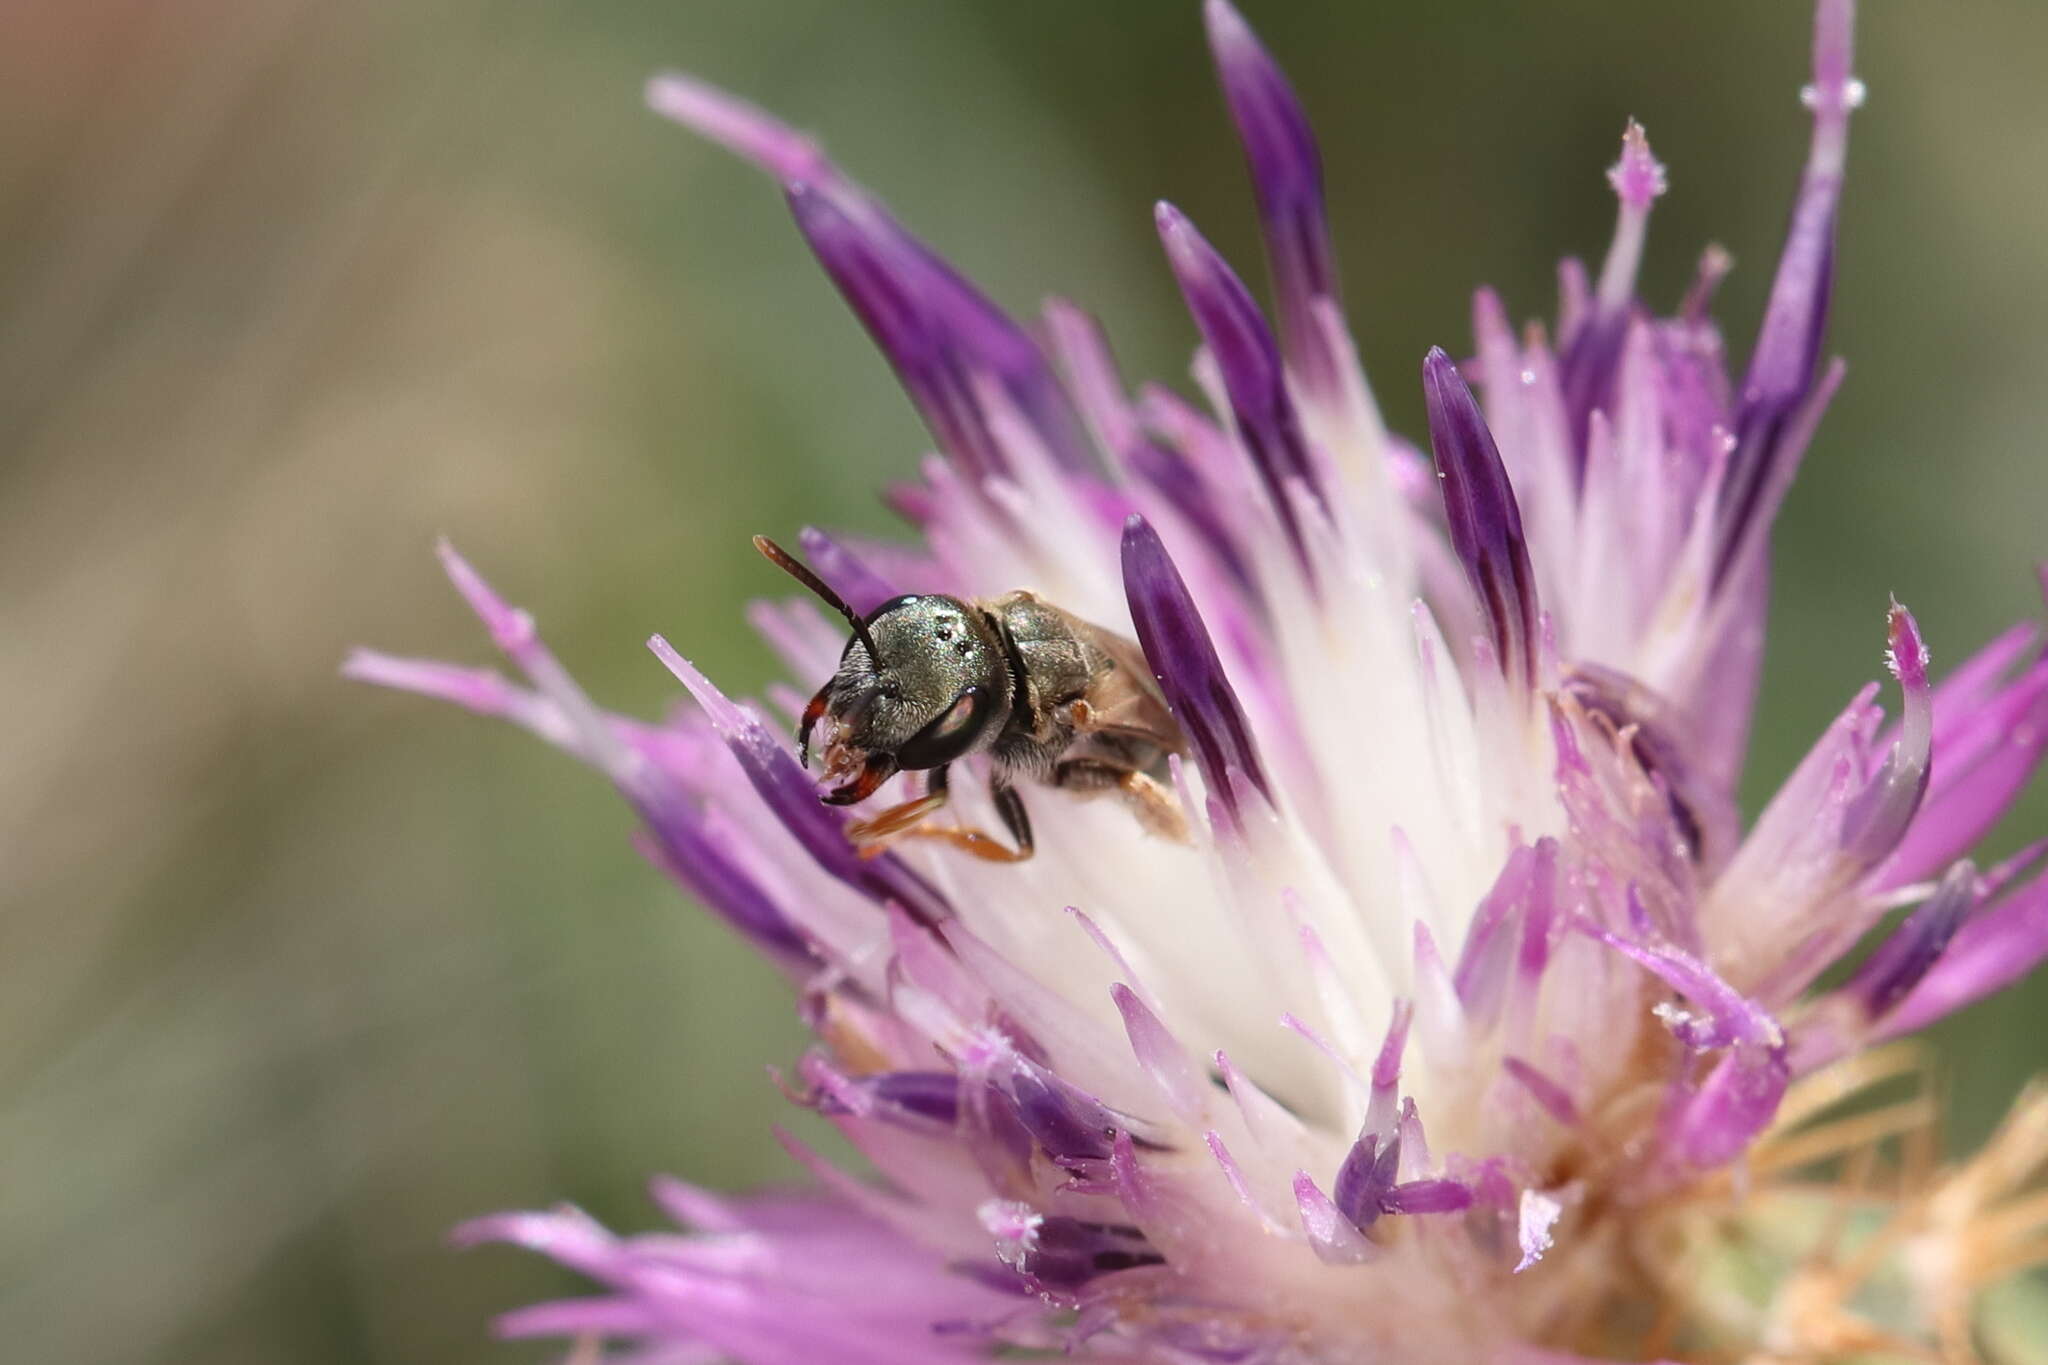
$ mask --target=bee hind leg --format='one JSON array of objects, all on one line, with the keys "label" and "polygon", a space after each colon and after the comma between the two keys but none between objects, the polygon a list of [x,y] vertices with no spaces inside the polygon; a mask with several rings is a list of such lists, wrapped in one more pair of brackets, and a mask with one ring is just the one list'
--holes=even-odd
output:
[{"label": "bee hind leg", "polygon": [[1065,761],[1055,767],[1052,778],[1054,786],[1081,794],[1117,791],[1147,832],[1168,841],[1185,844],[1192,842],[1187,819],[1175,794],[1164,784],[1145,773],[1085,759]]}]

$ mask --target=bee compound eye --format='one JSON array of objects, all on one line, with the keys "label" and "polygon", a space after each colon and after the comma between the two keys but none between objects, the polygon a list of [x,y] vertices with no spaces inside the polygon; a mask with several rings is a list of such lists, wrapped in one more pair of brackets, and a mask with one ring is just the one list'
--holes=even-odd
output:
[{"label": "bee compound eye", "polygon": [[972,746],[985,718],[985,694],[979,686],[962,689],[945,709],[897,751],[902,766],[913,769],[934,767],[959,757]]},{"label": "bee compound eye", "polygon": [[948,738],[957,734],[971,722],[975,715],[978,696],[978,691],[970,689],[959,694],[947,709],[925,732],[928,737],[935,740]]}]

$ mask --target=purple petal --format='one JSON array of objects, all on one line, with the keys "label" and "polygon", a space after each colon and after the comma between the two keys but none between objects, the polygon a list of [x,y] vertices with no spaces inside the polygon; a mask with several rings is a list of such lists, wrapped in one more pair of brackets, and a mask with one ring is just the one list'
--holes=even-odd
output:
[{"label": "purple petal", "polygon": [[1881,1035],[1889,1037],[1913,1032],[2028,975],[2048,957],[2048,877],[2040,878],[2017,890],[1960,928],[1945,952],[1881,1026]]},{"label": "purple petal", "polygon": [[1976,867],[1966,860],[1955,864],[1932,896],[1905,919],[1898,929],[1863,963],[1843,989],[1845,995],[1859,1004],[1868,1018],[1875,1019],[1886,1014],[1925,978],[1941,957],[1971,911],[1977,899]]},{"label": "purple petal", "polygon": [[1390,1023],[1370,1074],[1371,1091],[1366,1120],[1366,1127],[1386,1139],[1397,1139],[1398,1091],[1402,1059],[1414,1014],[1413,1002],[1405,998],[1394,1001]]},{"label": "purple petal", "polygon": [[649,857],[700,901],[781,962],[815,964],[818,954],[770,895],[725,846],[719,834],[684,801],[654,801],[638,808],[647,825],[645,844]]},{"label": "purple petal", "polygon": [[936,296],[925,288],[913,259],[891,248],[898,244],[870,232],[828,194],[806,185],[795,185],[787,194],[792,215],[813,251],[894,370],[940,446],[976,479],[1009,473],[1009,463],[974,392],[971,360],[961,339],[950,334],[936,312]]},{"label": "purple petal", "polygon": [[1783,1049],[1742,1044],[1726,1051],[1698,1088],[1686,1094],[1667,1119],[1667,1134],[1673,1150],[1683,1163],[1699,1169],[1718,1167],[1739,1156],[1774,1117],[1790,1077]]},{"label": "purple petal", "polygon": [[1475,1200],[1469,1185],[1453,1179],[1431,1178],[1407,1182],[1393,1187],[1381,1198],[1382,1211],[1389,1214],[1424,1214],[1457,1212],[1470,1208]]},{"label": "purple petal", "polygon": [[1209,1088],[1207,1079],[1175,1036],[1137,994],[1126,985],[1118,983],[1112,987],[1112,997],[1122,1017],[1133,1053],[1176,1116],[1191,1124],[1200,1121]]},{"label": "purple petal", "polygon": [[1642,126],[1632,120],[1626,126],[1620,160],[1606,173],[1620,203],[1613,241],[1604,263],[1591,314],[1583,325],[1574,331],[1560,358],[1560,377],[1576,466],[1575,473],[1583,478],[1589,420],[1595,410],[1613,411],[1615,387],[1631,315],[1635,281],[1643,247],[1651,205],[1666,189],[1665,170],[1652,154]]},{"label": "purple petal", "polygon": [[879,903],[896,902],[920,922],[934,923],[952,913],[941,895],[899,859],[886,853],[874,858],[862,857],[845,834],[846,815],[821,803],[814,783],[791,752],[769,733],[757,716],[727,699],[707,678],[657,635],[648,646],[690,691],[745,772],[755,792],[823,870]]},{"label": "purple petal", "polygon": [[1075,468],[1086,462],[1078,423],[1037,344],[982,293],[897,224],[882,206],[848,181],[815,145],[756,108],[692,79],[671,75],[657,78],[648,88],[651,107],[761,166],[784,184],[799,227],[833,280],[892,365],[941,447],[974,475],[1003,474],[1009,466],[973,385],[977,374],[994,381],[1055,455]]},{"label": "purple petal", "polygon": [[1126,522],[1120,550],[1125,590],[1140,644],[1174,716],[1185,732],[1211,791],[1235,816],[1239,811],[1230,773],[1239,773],[1271,801],[1272,793],[1243,713],[1209,635],[1179,573],[1154,529],[1136,514]]},{"label": "purple petal", "polygon": [[1585,932],[1641,965],[1680,994],[1701,1012],[1694,1016],[1667,1008],[1663,1013],[1674,1034],[1690,1049],[1707,1050],[1739,1043],[1757,1047],[1775,1048],[1782,1044],[1782,1032],[1774,1019],[1758,1004],[1748,999],[1698,958],[1673,946],[1632,941],[1597,927],[1588,927]]},{"label": "purple petal", "polygon": [[1334,1206],[1360,1231],[1368,1230],[1382,1213],[1382,1201],[1397,1181],[1401,1146],[1398,1134],[1382,1145],[1374,1134],[1365,1134],[1353,1144],[1338,1172],[1332,1192]]},{"label": "purple petal", "polygon": [[469,1249],[489,1242],[503,1242],[541,1253],[581,1273],[605,1283],[618,1283],[628,1270],[630,1260],[620,1240],[579,1209],[564,1206],[548,1212],[518,1211],[489,1215],[460,1224],[449,1233],[449,1241],[458,1248]]},{"label": "purple petal", "polygon": [[658,865],[784,967],[795,968],[815,961],[811,946],[708,820],[664,770],[629,743],[620,725],[597,709],[541,641],[529,614],[506,603],[477,571],[444,540],[437,550],[448,576],[491,633],[494,641],[532,681],[540,696],[520,696],[494,675],[357,654],[346,667],[351,676],[439,696],[478,710],[511,718],[581,757],[607,774],[646,824],[644,845]]},{"label": "purple petal", "polygon": [[1376,1253],[1376,1249],[1305,1172],[1297,1171],[1293,1184],[1300,1219],[1311,1248],[1319,1259],[1328,1264],[1355,1265],[1369,1261]]},{"label": "purple petal", "polygon": [[1577,1108],[1570,1095],[1558,1082],[1525,1061],[1514,1057],[1505,1057],[1502,1062],[1503,1071],[1516,1082],[1552,1117],[1567,1127],[1576,1126],[1579,1120]]},{"label": "purple petal", "polygon": [[799,544],[809,565],[857,614],[865,616],[883,603],[899,595],[899,590],[874,571],[856,555],[823,531],[807,526],[799,532]]},{"label": "purple petal", "polygon": [[1303,432],[1287,388],[1278,348],[1247,288],[1216,251],[1175,207],[1161,202],[1155,212],[1158,229],[1180,288],[1206,345],[1218,365],[1242,442],[1249,454],[1271,504],[1299,555],[1306,555],[1290,487],[1296,485],[1320,499],[1321,491]]},{"label": "purple petal", "polygon": [[1953,675],[1934,691],[1932,744],[1927,792],[1902,839],[1873,883],[1877,888],[1888,889],[1918,881],[1969,849],[1999,821],[2048,753],[2048,666],[2037,664],[2008,687],[1952,691],[1961,674]]},{"label": "purple petal", "polygon": [[645,93],[650,108],[763,168],[779,180],[817,182],[836,179],[839,173],[811,139],[786,126],[756,106],[691,77],[666,72],[649,80]]},{"label": "purple petal", "polygon": [[1209,42],[1230,110],[1246,155],[1263,226],[1263,236],[1288,355],[1310,394],[1334,395],[1341,382],[1341,366],[1316,319],[1315,301],[1338,299],[1337,273],[1326,221],[1321,156],[1307,117],[1284,74],[1228,0],[1208,0],[1204,11]]},{"label": "purple petal", "polygon": [[1683,717],[1670,703],[1622,672],[1595,664],[1576,664],[1563,687],[1587,711],[1609,720],[1616,733],[1630,733],[1629,750],[1636,763],[1662,791],[1675,828],[1695,861],[1715,868],[1735,842],[1739,821],[1732,794],[1693,760],[1693,747],[1680,738]]},{"label": "purple petal", "polygon": [[1857,797],[1845,815],[1840,839],[1844,852],[1860,867],[1870,867],[1892,853],[1911,824],[1927,790],[1932,749],[1932,705],[1927,672],[1928,654],[1910,612],[1894,601],[1888,620],[1887,664],[1903,690],[1902,717],[1898,736],[1877,775]]},{"label": "purple petal", "polygon": [[1415,1100],[1411,1097],[1404,1099],[1398,1131],[1404,1170],[1410,1174],[1431,1168],[1431,1157],[1424,1129]]},{"label": "purple petal", "polygon": [[1086,422],[1116,463],[1127,475],[1149,486],[1194,530],[1238,585],[1250,588],[1253,579],[1226,515],[1201,468],[1181,450],[1148,438],[1125,394],[1123,381],[1100,326],[1093,318],[1071,304],[1055,300],[1046,306],[1046,321],[1056,354],[1068,375]]},{"label": "purple petal", "polygon": [[1557,853],[1556,841],[1547,839],[1513,849],[1495,883],[1482,900],[1466,936],[1453,977],[1459,1000],[1475,1028],[1488,1029],[1497,1020],[1513,983],[1533,985],[1545,966]]},{"label": "purple petal", "polygon": [[1715,568],[1717,583],[1733,563],[1738,543],[1750,523],[1772,511],[1767,494],[1777,465],[1796,457],[1786,437],[1796,415],[1814,393],[1833,283],[1836,221],[1846,154],[1850,111],[1861,101],[1862,87],[1850,72],[1854,0],[1820,0],[1815,18],[1814,79],[1807,96],[1815,118],[1813,137],[1762,324],[1741,391],[1736,424],[1737,443],[1722,504],[1721,549]]},{"label": "purple petal", "polygon": [[1527,688],[1535,678],[1538,631],[1535,582],[1515,496],[1493,438],[1465,381],[1442,348],[1432,348],[1424,362],[1423,375],[1429,427],[1451,539],[1484,616],[1498,657],[1510,681]]},{"label": "purple petal", "polygon": [[853,1112],[885,1119],[909,1119],[952,1129],[960,1115],[960,1077],[950,1071],[892,1071],[857,1077],[832,1076],[833,1086],[820,1096],[820,1112],[829,1114]]},{"label": "purple petal", "polygon": [[1126,451],[1123,459],[1132,473],[1147,485],[1201,538],[1236,585],[1250,590],[1254,579],[1227,515],[1197,468],[1182,453],[1142,438]]},{"label": "purple petal", "polygon": [[1015,1107],[1015,1111],[1024,1128],[1047,1154],[1057,1161],[1107,1160],[1113,1152],[1114,1136],[1125,1126],[1112,1112],[1053,1073],[1020,1056],[999,1083]]},{"label": "purple petal", "polygon": [[996,1220],[987,1209],[982,1216],[996,1237],[996,1252],[1006,1265],[1045,1289],[1064,1292],[1076,1290],[1105,1274],[1163,1263],[1163,1257],[1150,1246],[1139,1229],[1127,1225],[1096,1222],[1065,1216],[1044,1216],[1023,1206],[1002,1206],[1003,1212],[1013,1208],[1017,1212]]}]

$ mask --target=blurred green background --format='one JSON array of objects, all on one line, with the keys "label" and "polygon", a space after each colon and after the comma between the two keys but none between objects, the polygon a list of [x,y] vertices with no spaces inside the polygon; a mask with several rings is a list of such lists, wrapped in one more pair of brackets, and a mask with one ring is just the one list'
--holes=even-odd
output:
[{"label": "blurred green background", "polygon": [[[1100,310],[1133,373],[1180,377],[1191,336],[1153,242],[1149,204],[1170,196],[1247,268],[1257,265],[1240,161],[1211,82],[1195,0],[513,4],[460,0],[19,0],[0,9],[0,735],[0,1356],[34,1362],[466,1362],[538,1358],[486,1340],[487,1316],[570,1282],[513,1253],[445,1251],[447,1225],[481,1211],[569,1198],[629,1227],[650,1221],[640,1184],[654,1170],[732,1186],[788,1174],[763,1133],[786,1110],[762,1070],[800,1047],[786,989],[627,851],[628,815],[600,782],[518,734],[335,677],[351,643],[482,661],[488,646],[432,564],[431,539],[445,531],[541,622],[595,694],[650,713],[675,693],[640,641],[659,628],[738,691],[770,676],[738,608],[773,583],[742,537],[815,520],[884,530],[872,489],[910,469],[926,438],[759,177],[641,111],[643,77],[671,64],[728,84],[811,129],[930,239],[1017,309],[1060,291]],[[1834,335],[1852,374],[1785,513],[1752,803],[1878,663],[1887,592],[1912,605],[1945,663],[2031,609],[2048,505],[2048,249],[2048,6],[1870,4],[1859,63],[1873,96],[1856,126]],[[1804,4],[1311,6],[1250,4],[1322,129],[1352,317],[1391,418],[1419,430],[1415,366],[1429,343],[1464,344],[1469,288],[1494,281],[1521,315],[1549,311],[1553,260],[1604,248],[1613,204],[1600,176],[1631,113],[1672,168],[1645,275],[1650,298],[1671,301],[1710,238],[1738,257],[1724,312],[1738,347],[1757,315],[1803,145]],[[1973,1141],[2042,1056],[2048,982],[1981,1007],[1946,1030],[1959,1140]],[[2002,839],[2048,827],[2039,794]]]}]

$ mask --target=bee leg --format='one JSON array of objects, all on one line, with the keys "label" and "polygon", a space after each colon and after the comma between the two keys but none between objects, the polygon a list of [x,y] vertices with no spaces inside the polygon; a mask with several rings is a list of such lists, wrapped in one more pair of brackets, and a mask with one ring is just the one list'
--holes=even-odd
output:
[{"label": "bee leg", "polygon": [[862,857],[877,857],[895,837],[909,832],[928,816],[945,806],[949,798],[948,769],[943,766],[932,770],[925,795],[884,810],[871,818],[850,822],[845,828],[846,837],[858,847]]},{"label": "bee leg", "polygon": [[[1021,797],[1013,786],[998,778],[991,784],[991,795],[999,815],[1016,846],[1015,850],[1003,850],[1001,861],[1022,861],[1031,857],[1036,849],[1027,810]],[[991,857],[987,852],[978,856]]]},{"label": "bee leg", "polygon": [[991,794],[1001,820],[1017,846],[1010,848],[985,831],[969,827],[935,826],[921,823],[925,818],[945,805],[948,798],[948,768],[933,769],[926,796],[886,810],[871,820],[849,824],[845,830],[863,858],[877,857],[892,843],[904,838],[939,839],[984,860],[996,862],[1021,862],[1033,857],[1034,845],[1029,820],[1021,798],[1013,787],[998,777],[991,783]]},{"label": "bee leg", "polygon": [[1061,763],[1054,769],[1053,784],[1063,789],[1084,794],[1117,790],[1145,829],[1156,836],[1177,843],[1191,842],[1187,820],[1176,797],[1169,788],[1145,773],[1087,759],[1076,759]]},{"label": "bee leg", "polygon": [[1170,842],[1188,844],[1193,843],[1186,814],[1174,792],[1163,783],[1143,772],[1130,771],[1122,774],[1118,784],[1127,803],[1147,831]]},{"label": "bee leg", "polygon": [[904,830],[901,836],[942,840],[976,857],[987,861],[1012,863],[1026,861],[1034,855],[1035,846],[1028,816],[1021,797],[1011,785],[999,778],[991,783],[991,794],[999,816],[1016,846],[1011,848],[984,831],[969,827],[922,826]]}]

